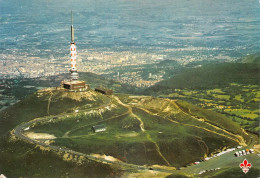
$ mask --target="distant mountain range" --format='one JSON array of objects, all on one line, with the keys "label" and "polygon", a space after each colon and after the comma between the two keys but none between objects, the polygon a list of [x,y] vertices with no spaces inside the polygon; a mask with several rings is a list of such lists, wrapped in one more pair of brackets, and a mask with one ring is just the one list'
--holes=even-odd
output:
[{"label": "distant mountain range", "polygon": [[144,93],[156,94],[161,93],[166,93],[175,89],[185,89],[183,88],[192,89],[208,89],[227,86],[229,83],[252,84],[259,84],[260,64],[259,65],[260,58],[260,54],[252,55],[246,57],[239,60],[235,63],[230,63],[210,64],[204,65],[200,67],[187,68],[183,70],[174,76],[167,80],[164,80],[149,88],[144,91]]}]

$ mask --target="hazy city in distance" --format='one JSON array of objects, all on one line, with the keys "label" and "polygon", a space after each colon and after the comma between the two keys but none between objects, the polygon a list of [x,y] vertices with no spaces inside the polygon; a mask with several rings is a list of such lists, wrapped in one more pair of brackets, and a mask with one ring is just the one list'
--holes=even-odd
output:
[{"label": "hazy city in distance", "polygon": [[0,2],[1,7],[0,28],[0,67],[5,70],[0,70],[0,78],[15,78],[21,75],[26,78],[54,75],[58,73],[67,73],[69,65],[68,54],[70,31],[70,10],[74,10],[75,39],[77,43],[79,59],[79,71],[87,71],[99,74],[107,74],[113,72],[113,68],[122,66],[155,63],[161,60],[167,59],[179,61],[182,65],[193,61],[214,60],[232,61],[243,56],[257,52],[259,48],[260,35],[258,31],[260,24],[260,3],[256,0],[223,0],[219,1],[203,0],[165,0],[161,1],[151,0],[138,0],[128,1],[122,0],[90,1],[75,0],[55,1],[45,0],[35,1],[31,0],[25,1],[12,0]]},{"label": "hazy city in distance", "polygon": [[25,177],[51,177],[89,178],[110,177],[168,177],[245,177],[259,177],[260,167],[259,121],[260,83],[260,0],[0,0],[0,178]]}]

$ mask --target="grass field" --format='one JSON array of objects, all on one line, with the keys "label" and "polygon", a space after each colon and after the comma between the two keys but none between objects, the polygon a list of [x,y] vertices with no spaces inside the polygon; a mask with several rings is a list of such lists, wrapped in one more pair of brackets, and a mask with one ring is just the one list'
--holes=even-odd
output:
[{"label": "grass field", "polygon": [[259,112],[257,110],[253,111],[246,109],[226,109],[223,111],[228,112],[232,114],[238,115],[244,117],[252,119],[252,120],[258,118],[259,116],[260,115],[255,113]]},{"label": "grass field", "polygon": [[216,93],[220,94],[224,94],[224,92],[219,88],[214,89],[205,91],[208,93],[206,94]]},{"label": "grass field", "polygon": [[[49,144],[87,154],[107,155],[127,163],[141,165],[160,165],[179,168],[192,163],[212,154],[216,153],[227,147],[233,147],[244,142],[236,135],[241,135],[247,142],[247,137],[237,125],[220,114],[202,109],[183,101],[177,101],[166,99],[143,96],[117,95],[108,97],[92,91],[77,93],[64,93],[58,90],[41,91],[1,113],[2,118],[1,122],[5,124],[7,122],[11,123],[3,132],[1,145],[1,149],[5,152],[0,154],[0,164],[4,174],[10,177],[16,177],[19,175],[36,177],[38,172],[45,176],[73,177],[73,174],[79,176],[90,173],[99,176],[118,176],[122,175],[121,168],[102,164],[82,159],[75,155],[64,154],[59,152],[51,152],[43,148],[37,148],[33,145],[17,140],[10,142],[8,132],[21,122],[26,122],[35,118],[44,117],[44,121],[39,121],[30,126],[29,130],[23,133],[30,132],[36,134],[52,134],[57,138],[49,140],[39,140]],[[104,124],[107,129],[105,132],[93,133],[91,126],[99,124]],[[55,166],[56,170],[44,174],[43,172],[47,170],[46,163],[49,162],[50,169]],[[38,165],[34,163],[39,159],[43,159],[44,161]],[[29,169],[36,169],[29,174],[25,172]],[[26,114],[22,111],[35,111]],[[20,162],[25,162],[25,165],[19,165]],[[35,166],[40,166],[41,171]],[[61,107],[64,101],[64,108]],[[24,166],[29,167],[24,170]],[[17,154],[11,154],[15,151]],[[7,164],[2,164],[6,162],[10,162]],[[15,170],[11,172],[7,170]],[[105,171],[100,172],[101,169]]]},{"label": "grass field", "polygon": [[244,85],[237,83],[230,83],[228,87],[222,88],[193,90],[191,89],[182,89],[184,90],[175,89],[175,92],[167,95],[161,95],[162,97],[166,97],[176,99],[180,99],[190,101],[198,106],[218,112],[224,114],[231,120],[238,122],[242,127],[251,131],[258,132],[258,127],[256,123],[259,116],[258,105],[258,101],[260,101],[260,91],[257,85]]},{"label": "grass field", "polygon": [[[120,171],[107,165],[102,164],[95,162],[89,162],[87,161],[80,165],[70,162],[65,161],[58,155],[55,152],[43,151],[31,144],[18,140],[10,140],[10,135],[9,133],[14,127],[23,122],[27,122],[32,119],[45,116],[46,118],[50,114],[59,114],[66,115],[66,113],[73,111],[77,108],[78,109],[82,106],[80,103],[81,99],[78,101],[79,98],[83,98],[82,102],[90,107],[94,107],[95,105],[93,98],[99,99],[99,105],[107,101],[103,95],[90,91],[85,93],[90,100],[84,100],[84,93],[74,93],[76,98],[73,99],[72,93],[62,93],[62,91],[54,90],[43,91],[43,90],[28,97],[22,101],[5,110],[0,113],[0,136],[0,164],[1,172],[8,177],[83,177],[87,175],[94,175],[98,177],[121,175]],[[54,126],[50,125],[44,129],[39,127],[40,132],[46,132],[49,128],[53,127],[53,133],[62,135],[63,128],[58,125]],[[49,99],[52,95],[52,99],[50,103],[50,113],[47,112],[49,103]]]},{"label": "grass field", "polygon": [[[118,159],[129,163],[138,164],[149,164],[170,165],[176,167],[180,167],[201,159],[206,156],[221,149],[227,145],[232,146],[236,145],[235,137],[226,133],[222,128],[225,128],[234,133],[243,135],[239,127],[231,121],[227,123],[225,119],[219,114],[201,109],[184,102],[178,101],[178,107],[173,101],[148,97],[142,98],[119,95],[120,102],[115,99],[112,99],[115,108],[97,115],[82,115],[61,119],[57,122],[40,123],[29,131],[54,134],[58,138],[52,144],[65,147],[88,154],[93,153],[110,155]],[[100,133],[93,133],[90,127],[96,124],[105,124],[107,131]],[[211,125],[191,117],[190,113],[203,117],[205,121],[213,123],[216,122],[216,126]],[[186,114],[181,112],[179,107],[184,110],[189,110]],[[189,149],[180,149],[184,146]],[[135,103],[132,107],[132,103]],[[119,103],[124,102],[124,104]]]}]

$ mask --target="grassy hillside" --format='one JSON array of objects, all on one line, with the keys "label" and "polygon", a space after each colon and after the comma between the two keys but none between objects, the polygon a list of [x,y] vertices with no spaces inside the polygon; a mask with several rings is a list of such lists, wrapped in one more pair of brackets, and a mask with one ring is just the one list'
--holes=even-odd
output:
[{"label": "grassy hillside", "polygon": [[259,76],[260,72],[260,57],[259,53],[254,55],[250,55],[237,61],[237,63],[208,64],[195,68],[187,68],[174,76],[170,79],[162,81],[144,91],[143,93],[169,98],[176,99],[186,100],[200,107],[213,110],[223,114],[230,119],[238,123],[245,129],[258,134],[260,129],[258,121],[259,117],[259,110],[260,92],[259,88],[260,84]]},{"label": "grassy hillside", "polygon": [[206,177],[223,178],[245,178],[243,177],[251,178],[255,178],[259,176],[260,170],[260,169],[255,167],[251,168],[247,174],[246,174],[243,172],[242,172],[241,168],[238,167],[234,168],[235,167],[231,168],[223,169],[222,170],[210,172],[202,174],[200,177]]},{"label": "grassy hillside", "polygon": [[[205,177],[222,178],[245,178],[243,177],[250,178],[255,178],[259,176],[260,169],[256,168],[251,168],[249,172],[246,174],[242,172],[241,168],[237,167],[234,167],[230,168],[224,168],[224,169],[208,171],[208,172],[195,176],[198,177]],[[178,173],[174,173],[174,174],[167,176],[167,178],[187,178],[190,176],[185,176],[185,174]]]},{"label": "grassy hillside", "polygon": [[[104,177],[110,175],[119,175],[121,171],[116,171],[109,166],[94,162],[87,162],[80,165],[70,162],[63,161],[61,157],[51,152],[43,151],[33,145],[20,140],[12,140],[9,133],[14,127],[23,122],[27,122],[35,118],[63,113],[72,112],[71,108],[76,109],[82,106],[95,107],[96,105],[96,100],[100,104],[107,102],[105,97],[103,95],[90,91],[86,93],[77,93],[77,94],[70,92],[46,90],[42,90],[25,98],[25,99],[18,103],[1,112],[0,113],[0,172],[9,177]],[[49,112],[48,109],[48,103],[51,96],[52,96]]]},{"label": "grassy hillside", "polygon": [[168,93],[177,89],[185,89],[183,88],[192,89],[211,89],[219,87],[225,87],[231,83],[250,84],[259,84],[259,73],[260,67],[259,65],[244,63],[246,64],[238,63],[222,63],[224,64],[206,65],[198,68],[186,69],[170,79],[160,82],[146,90],[145,92],[150,93]]},{"label": "grassy hillside", "polygon": [[[10,86],[6,88],[7,87],[0,86],[0,89],[4,89],[3,94],[5,95],[14,96],[19,99],[25,98],[27,96],[37,91],[38,89],[46,87],[55,87],[60,86],[61,81],[65,80],[70,78],[70,73],[65,73],[67,74],[60,74],[56,76],[40,77],[41,78],[30,79],[26,79],[22,78],[18,79],[9,79],[4,82],[6,83],[10,83]],[[134,93],[139,90],[135,87],[131,86],[127,84],[119,83],[121,82],[109,79],[108,79],[99,75],[87,72],[80,72],[79,74],[80,80],[82,80],[86,82],[86,84],[90,85],[90,87],[94,89],[95,87],[102,86],[111,89],[115,92],[122,93]]]},{"label": "grassy hillside", "polygon": [[104,76],[115,77],[115,74],[116,76],[118,71],[122,76],[123,74],[135,72],[139,74],[143,80],[151,80],[149,77],[149,73],[153,74],[154,75],[163,75],[163,79],[167,79],[173,75],[181,70],[182,70],[183,66],[178,62],[173,60],[165,59],[165,60],[158,62],[160,63],[146,64],[135,66],[122,66],[113,68],[113,73],[109,73],[112,71],[108,70],[109,74],[104,74]]},{"label": "grassy hillside", "polygon": [[[178,102],[176,103],[170,100],[159,99],[148,97],[145,99],[138,97],[132,100],[131,96],[119,95],[120,99],[123,104],[116,100],[117,97],[113,98],[112,103],[114,107],[101,113],[83,114],[57,119],[51,122],[45,122],[35,125],[30,131],[38,133],[46,133],[54,135],[58,137],[52,144],[59,146],[64,146],[83,153],[89,154],[93,153],[110,155],[116,158],[129,163],[142,165],[146,164],[151,165],[157,164],[162,165],[170,165],[179,167],[203,158],[203,157],[219,150],[228,145],[230,147],[234,146],[240,142],[233,133],[246,137],[238,126],[238,125],[232,122],[226,123],[224,118],[213,112],[202,109],[196,112],[199,109],[189,104],[183,104],[183,106]],[[97,124],[105,124],[107,127],[107,131],[103,133],[93,134],[90,127]],[[204,118],[208,123],[200,121],[192,116],[191,113],[186,112],[184,108],[189,108],[193,114]],[[184,146],[190,149],[185,150],[179,149]],[[132,103],[138,104],[132,107]],[[232,133],[224,133],[225,130]],[[140,123],[143,123],[142,129]],[[200,145],[205,142],[206,145]],[[155,116],[156,112],[159,115]],[[161,155],[164,155],[165,160]],[[195,154],[194,150],[197,150]]]},{"label": "grassy hillside", "polygon": [[[90,155],[94,154],[100,156],[105,155],[110,156],[125,163],[150,166],[159,165],[179,168],[204,158],[218,152],[227,147],[234,147],[239,144],[244,145],[248,140],[248,136],[244,134],[237,124],[231,121],[227,122],[226,118],[213,112],[198,108],[186,102],[158,98],[126,95],[116,95],[108,97],[90,90],[85,92],[69,92],[64,90],[52,88],[41,90],[5,110],[0,113],[0,131],[1,136],[0,145],[0,164],[1,172],[10,177],[67,177],[80,177],[84,176],[91,177],[103,177],[120,176],[122,172],[122,167],[116,167],[88,160],[76,155],[70,155],[67,153],[50,151],[42,146],[39,148],[18,139],[10,138],[10,131],[21,123],[25,123],[35,118],[47,118],[31,125],[28,131],[22,130],[25,135],[33,133],[39,136],[42,133],[49,135],[54,135],[54,139],[43,138],[38,140],[51,145],[76,151],[85,154]],[[90,130],[92,125],[105,124],[107,128],[106,132],[94,133]]]},{"label": "grassy hillside", "polygon": [[249,55],[237,61],[240,63],[249,63],[258,64],[259,66],[260,62],[260,53],[255,54]]},{"label": "grassy hillside", "polygon": [[177,103],[183,110],[190,114],[199,118],[203,118],[205,121],[226,129],[234,133],[235,134],[241,134],[241,130],[240,125],[228,119],[223,115],[209,110],[202,109],[191,104],[187,102],[179,100]]},{"label": "grassy hillside", "polygon": [[[1,112],[0,113],[0,126],[3,126],[0,130],[0,135],[6,134],[8,132],[20,123],[28,121],[38,117],[41,117],[49,115],[55,115],[61,113],[72,112],[72,108],[76,108],[88,104],[88,106],[95,107],[95,105],[104,103],[107,99],[102,95],[98,93],[91,91],[85,96],[84,93],[77,93],[77,94],[70,92],[64,92],[64,90],[57,90],[45,89],[37,92],[27,97],[23,100]],[[51,99],[50,105],[48,111],[48,104],[50,97]]]}]

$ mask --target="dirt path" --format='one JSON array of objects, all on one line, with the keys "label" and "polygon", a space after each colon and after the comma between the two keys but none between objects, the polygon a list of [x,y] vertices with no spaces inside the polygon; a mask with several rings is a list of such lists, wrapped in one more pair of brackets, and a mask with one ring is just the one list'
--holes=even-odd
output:
[{"label": "dirt path", "polygon": [[127,108],[128,108],[128,110],[129,114],[138,120],[139,120],[140,124],[140,129],[143,131],[141,132],[145,132],[144,125],[144,124],[140,117],[139,117],[133,113],[132,108],[131,106],[126,104],[121,101],[118,97],[114,96],[114,99],[121,105]]},{"label": "dirt path", "polygon": [[[54,118],[52,117],[58,117],[62,115],[57,115],[55,116],[47,116],[39,118],[36,118],[28,122],[24,123],[22,123],[15,128],[13,132],[14,135],[19,138],[27,142],[40,146],[44,147],[44,148],[53,150],[55,152],[62,152],[80,156],[83,156],[90,160],[106,164],[112,164],[116,166],[120,166],[122,169],[133,170],[133,169],[140,170],[146,170],[147,172],[148,168],[147,165],[142,166],[118,161],[116,160],[107,159],[107,157],[102,157],[91,154],[86,154],[71,150],[71,149],[59,147],[60,146],[49,145],[33,138],[28,137],[24,132],[24,129],[29,127],[34,124],[38,122],[45,122],[50,120]],[[169,170],[169,168],[159,168],[155,167],[152,169],[156,172],[173,173],[174,169]],[[142,132],[145,132],[143,122],[141,122],[140,127],[143,128]],[[125,106],[129,106],[119,101],[121,100],[116,100],[120,103]],[[128,110],[127,114],[129,114],[128,112],[132,112],[132,108],[130,107],[128,108],[131,110]],[[103,107],[105,107],[109,104],[104,104]],[[71,113],[71,115],[75,115],[75,113]],[[51,101],[51,96],[49,100]],[[170,167],[173,168],[175,167]]]},{"label": "dirt path", "polygon": [[[55,116],[48,116],[40,118],[36,118],[26,123],[22,123],[15,128],[13,132],[15,136],[23,140],[42,147],[53,150],[55,152],[60,152],[69,153],[74,155],[83,156],[90,160],[103,163],[122,167],[125,171],[126,169],[131,170],[135,170],[139,171],[144,170],[148,170],[149,167],[145,166],[147,165],[142,166],[138,165],[130,164],[123,162],[113,161],[98,157],[93,155],[87,154],[82,153],[71,150],[67,148],[63,148],[58,146],[49,145],[37,140],[30,138],[24,134],[24,129],[38,122],[45,122],[50,120]],[[140,128],[142,132],[146,134],[147,138],[153,143],[155,144],[158,153],[166,163],[170,166],[169,162],[168,162],[160,151],[160,149],[157,143],[153,140],[149,134],[145,129],[145,126],[141,118],[135,114],[134,114],[131,106],[122,102],[118,97],[114,96],[113,98],[121,105],[127,108],[129,110],[121,115],[110,117],[106,120],[117,118],[116,117],[122,116],[124,114],[130,114],[134,117],[140,121]],[[232,138],[229,138],[228,136],[215,132],[208,129],[193,125],[181,123],[170,119],[171,118],[165,118],[157,113],[154,113],[141,107],[137,107],[152,115],[156,115],[176,124],[181,124],[206,130],[206,131],[214,133],[233,140],[236,141]],[[177,170],[171,170],[164,168],[157,168],[153,167],[153,170],[159,172],[172,173],[176,171]],[[51,94],[48,101],[47,113],[49,114],[50,105],[52,96],[52,92]],[[105,107],[109,105],[110,102],[111,104],[111,99],[110,97],[110,101],[107,102],[96,108],[98,108]],[[198,170],[192,167],[192,168],[180,170],[182,171],[194,169]],[[55,117],[61,117],[64,115],[60,114],[62,115],[56,115]],[[69,114],[65,114],[68,115],[75,115],[75,113],[71,113]],[[204,167],[203,167],[199,169],[200,170],[204,170]],[[204,148],[208,149],[206,144]],[[97,109],[95,108],[91,108],[90,110]],[[215,161],[213,159],[209,161]],[[86,111],[81,111],[84,112]],[[234,153],[229,153],[232,154]]]},{"label": "dirt path", "polygon": [[114,97],[117,101],[120,104],[128,108],[129,111],[132,116],[138,120],[139,120],[140,124],[139,126],[140,126],[141,131],[145,133],[147,137],[147,139],[151,141],[151,142],[155,144],[156,150],[160,156],[166,163],[169,166],[171,166],[169,162],[167,160],[163,155],[160,150],[159,146],[158,145],[151,137],[147,132],[145,132],[144,124],[141,118],[135,114],[133,113],[132,108],[131,106],[122,102],[118,97]]},{"label": "dirt path", "polygon": [[163,116],[158,113],[153,113],[150,111],[144,108],[140,107],[137,107],[140,109],[148,113],[149,114],[159,116],[162,118],[169,120],[171,122],[176,123],[174,124],[179,124],[191,127],[193,127],[204,130],[208,132],[210,132],[221,136],[227,138],[236,142],[240,144],[240,142],[238,140],[223,134],[219,133],[215,131],[213,131],[209,129],[194,125],[182,123],[177,121],[175,121],[167,117]]},{"label": "dirt path", "polygon": [[85,127],[89,127],[89,126],[98,124],[102,122],[114,119],[119,117],[124,116],[128,114],[128,111],[124,113],[119,115],[113,116],[107,119],[103,119],[100,121],[99,121],[85,125],[79,127],[68,131],[61,137],[65,138],[69,138],[70,137],[69,134],[77,130],[81,129]]},{"label": "dirt path", "polygon": [[50,115],[49,110],[50,112],[50,105],[53,93],[54,92],[50,91],[50,96],[48,100],[47,111],[47,115]]},{"label": "dirt path", "polygon": [[161,152],[159,147],[157,143],[153,140],[149,134],[147,134],[147,136],[148,140],[149,140],[153,143],[155,144],[156,148],[156,150],[161,157],[167,164],[168,166],[172,166],[171,165],[168,161],[163,155]]},{"label": "dirt path", "polygon": [[197,116],[193,114],[192,113],[190,109],[189,108],[189,112],[186,112],[181,108],[179,106],[176,102],[176,101],[173,100],[174,105],[181,111],[186,115],[188,115],[194,119],[199,120],[197,121],[202,121],[206,124],[218,130],[220,130],[229,135],[233,137],[237,138],[237,139],[236,143],[237,142],[241,145],[246,146],[246,144],[242,136],[234,134],[226,130],[219,127],[208,122],[203,121],[205,120],[204,118],[200,118]]}]

